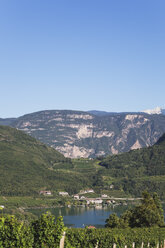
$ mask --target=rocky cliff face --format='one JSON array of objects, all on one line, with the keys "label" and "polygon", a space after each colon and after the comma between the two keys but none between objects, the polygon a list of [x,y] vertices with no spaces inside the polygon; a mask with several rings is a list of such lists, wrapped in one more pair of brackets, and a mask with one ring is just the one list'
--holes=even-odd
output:
[{"label": "rocky cliff face", "polygon": [[153,145],[164,132],[165,134],[165,116],[161,115],[148,115],[144,113],[136,114],[114,114],[102,116],[93,115],[87,112],[59,110],[52,111],[43,111],[23,116],[15,120],[11,125],[27,133],[54,148],[64,154],[65,156],[73,158],[78,157],[93,157],[111,154],[115,154],[127,151],[131,149],[135,149],[147,146]]}]

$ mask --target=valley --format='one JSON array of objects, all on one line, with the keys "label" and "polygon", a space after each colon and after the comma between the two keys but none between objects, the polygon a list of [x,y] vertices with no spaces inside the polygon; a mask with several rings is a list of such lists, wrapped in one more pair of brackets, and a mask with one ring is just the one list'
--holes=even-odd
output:
[{"label": "valley", "polygon": [[[120,203],[128,204],[129,199],[140,199],[142,191],[157,192],[160,196],[161,200],[165,201],[164,187],[165,183],[165,135],[163,135],[157,140],[163,131],[165,118],[165,115],[128,114],[104,116],[104,118],[96,116],[83,112],[64,111],[60,112],[54,111],[42,111],[37,113],[32,114],[16,119],[10,119],[3,123],[7,125],[12,123],[17,129],[7,126],[0,126],[0,205],[5,205],[5,211],[30,218],[30,214],[25,213],[24,209],[31,208],[48,208],[66,206],[82,206],[111,205]],[[69,157],[80,157],[78,158],[69,158],[63,155],[63,154],[68,155],[66,148],[68,141],[73,150],[69,154]],[[126,151],[131,143],[134,144],[131,151],[121,153],[122,149]],[[64,153],[55,150],[51,140],[58,141],[56,148]],[[120,150],[109,143],[107,142],[114,142],[114,139]],[[82,149],[81,145],[86,148],[86,152]],[[62,192],[67,193],[67,196],[63,196]],[[88,193],[89,188],[94,193]],[[121,144],[128,144],[122,148]],[[110,150],[116,153],[111,155]],[[141,148],[142,145],[150,147]],[[150,145],[155,141],[155,145]],[[114,133],[118,132],[118,136]],[[101,153],[99,149],[103,149]],[[110,155],[105,156],[106,153]],[[81,193],[87,191],[87,193]]]},{"label": "valley", "polygon": [[[99,156],[96,158],[68,158],[53,148],[44,144],[22,131],[8,126],[0,126],[0,215],[10,219],[10,215],[14,215],[15,221],[20,221],[28,224],[37,221],[45,216],[50,216],[51,213],[59,215],[64,214],[64,222],[66,226],[83,227],[92,223],[97,227],[103,227],[108,214],[117,213],[121,213],[122,209],[126,210],[133,206],[137,206],[141,200],[141,193],[145,190],[152,192],[157,192],[160,196],[162,202],[165,201],[164,187],[165,183],[165,134],[161,136],[153,146],[132,150],[124,153],[105,156]],[[42,215],[46,211],[50,214]],[[83,135],[80,131],[79,136]],[[102,230],[96,229],[100,232]]]},{"label": "valley", "polygon": [[71,196],[87,189],[93,189],[96,196],[105,194],[109,197],[121,198],[136,197],[140,197],[142,191],[147,190],[151,192],[156,191],[160,196],[162,200],[165,200],[164,188],[165,178],[165,155],[164,151],[165,147],[165,136],[163,135],[156,144],[150,147],[130,151],[122,154],[104,157],[99,157],[94,159],[90,158],[83,158],[71,159],[65,157],[54,149],[47,146],[21,131],[5,126],[0,126],[0,193],[2,197],[17,196],[26,196],[39,197],[41,191],[50,191],[52,196],[56,198],[59,192],[66,192]]}]

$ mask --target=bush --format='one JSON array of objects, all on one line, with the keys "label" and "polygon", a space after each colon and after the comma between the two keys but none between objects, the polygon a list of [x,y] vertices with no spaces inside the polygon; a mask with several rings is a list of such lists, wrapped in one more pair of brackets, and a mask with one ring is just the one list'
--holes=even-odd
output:
[{"label": "bush", "polygon": [[58,247],[59,248],[60,240],[62,236],[64,230],[64,226],[63,222],[62,217],[58,217],[56,221],[54,216],[47,213],[48,214],[42,214],[40,218],[32,223],[32,229],[34,237],[34,247],[36,248],[45,247],[54,248]]},{"label": "bush", "polygon": [[18,222],[18,220],[13,216],[8,216],[4,217],[1,217],[0,220],[0,247],[14,247],[29,248],[33,247],[33,236],[30,227],[26,225],[22,222]]},{"label": "bush", "polygon": [[23,222],[17,221],[16,217],[8,215],[4,217],[0,217],[0,247],[7,248],[40,248],[44,247],[44,248],[48,247],[59,248],[60,240],[62,236],[64,230],[64,226],[63,222],[62,217],[57,218],[56,221],[54,216],[47,214],[43,214],[39,219],[35,221],[28,225]]}]

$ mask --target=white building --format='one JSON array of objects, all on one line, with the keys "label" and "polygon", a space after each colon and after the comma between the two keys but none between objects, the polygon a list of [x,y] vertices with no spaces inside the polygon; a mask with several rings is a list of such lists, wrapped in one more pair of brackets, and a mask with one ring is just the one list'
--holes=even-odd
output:
[{"label": "white building", "polygon": [[87,201],[87,204],[102,204],[103,200],[99,198],[89,198],[85,201]]},{"label": "white building", "polygon": [[89,189],[88,188],[87,193],[94,193],[94,190],[93,189]]},{"label": "white building", "polygon": [[94,193],[94,190],[92,189],[89,189],[85,190],[81,190],[79,194],[85,194],[90,193]]},{"label": "white building", "polygon": [[73,196],[75,200],[79,200],[79,195],[73,195]]},{"label": "white building", "polygon": [[40,194],[47,195],[52,195],[51,191],[40,191]]},{"label": "white building", "polygon": [[68,192],[59,192],[59,195],[64,196],[69,196]]},{"label": "white building", "polygon": [[107,198],[109,196],[105,194],[104,194],[100,196],[103,198]]}]

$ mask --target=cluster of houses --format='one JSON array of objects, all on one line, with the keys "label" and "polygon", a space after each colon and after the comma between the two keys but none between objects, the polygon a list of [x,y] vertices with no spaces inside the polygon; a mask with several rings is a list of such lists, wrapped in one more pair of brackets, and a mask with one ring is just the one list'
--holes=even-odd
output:
[{"label": "cluster of houses", "polygon": [[[78,198],[79,196],[80,195],[90,193],[94,193],[94,190],[92,189],[86,189],[88,190],[84,190],[80,191],[79,195],[77,195]],[[46,191],[40,191],[39,194],[42,195],[50,195],[48,196],[52,195],[52,192],[48,190]],[[63,191],[59,192],[59,195],[62,196],[69,196],[69,193],[67,192],[61,192]]]},{"label": "cluster of houses", "polygon": [[[90,198],[83,196],[86,194],[91,193],[95,193],[93,189],[89,189],[85,190],[81,190],[79,193],[80,194],[76,194],[72,196],[74,199],[75,200],[82,201],[86,201],[87,206],[88,205],[92,204],[93,205],[99,205],[106,201],[107,204],[115,204],[115,201],[114,200],[110,200],[108,195],[104,194],[101,195],[101,197],[95,198]],[[51,191],[40,191],[40,194],[43,195],[48,195],[48,196],[52,195]],[[59,195],[62,196],[66,197],[69,196],[69,193],[64,191],[59,192]]]},{"label": "cluster of houses", "polygon": [[[94,193],[94,190],[92,189],[87,189],[85,190],[81,190],[77,196],[89,193]],[[42,195],[52,195],[51,191],[47,190],[43,191],[40,191],[39,194]],[[64,196],[69,196],[68,192],[59,192],[59,195]],[[114,187],[114,185],[110,185],[110,189],[113,189]],[[106,197],[105,198],[109,196],[105,195],[102,195],[102,197]]]},{"label": "cluster of houses", "polygon": [[105,194],[102,194],[101,197],[95,198],[88,198],[83,195],[89,193],[94,193],[94,190],[92,189],[87,189],[89,190],[80,191],[80,193],[78,194],[73,195],[73,198],[76,200],[83,201],[85,200],[87,205],[91,205],[89,204],[95,205],[99,205],[106,201],[107,204],[115,204],[115,201],[113,200],[109,200],[109,196]]},{"label": "cluster of houses", "polygon": [[74,199],[76,200],[83,201],[85,200],[87,205],[93,204],[96,205],[102,204],[106,200],[107,205],[108,204],[115,204],[115,201],[113,200],[107,200],[110,198],[105,194],[101,195],[101,197],[95,198],[88,198],[84,196],[81,196],[77,194],[72,196],[75,198]]}]

